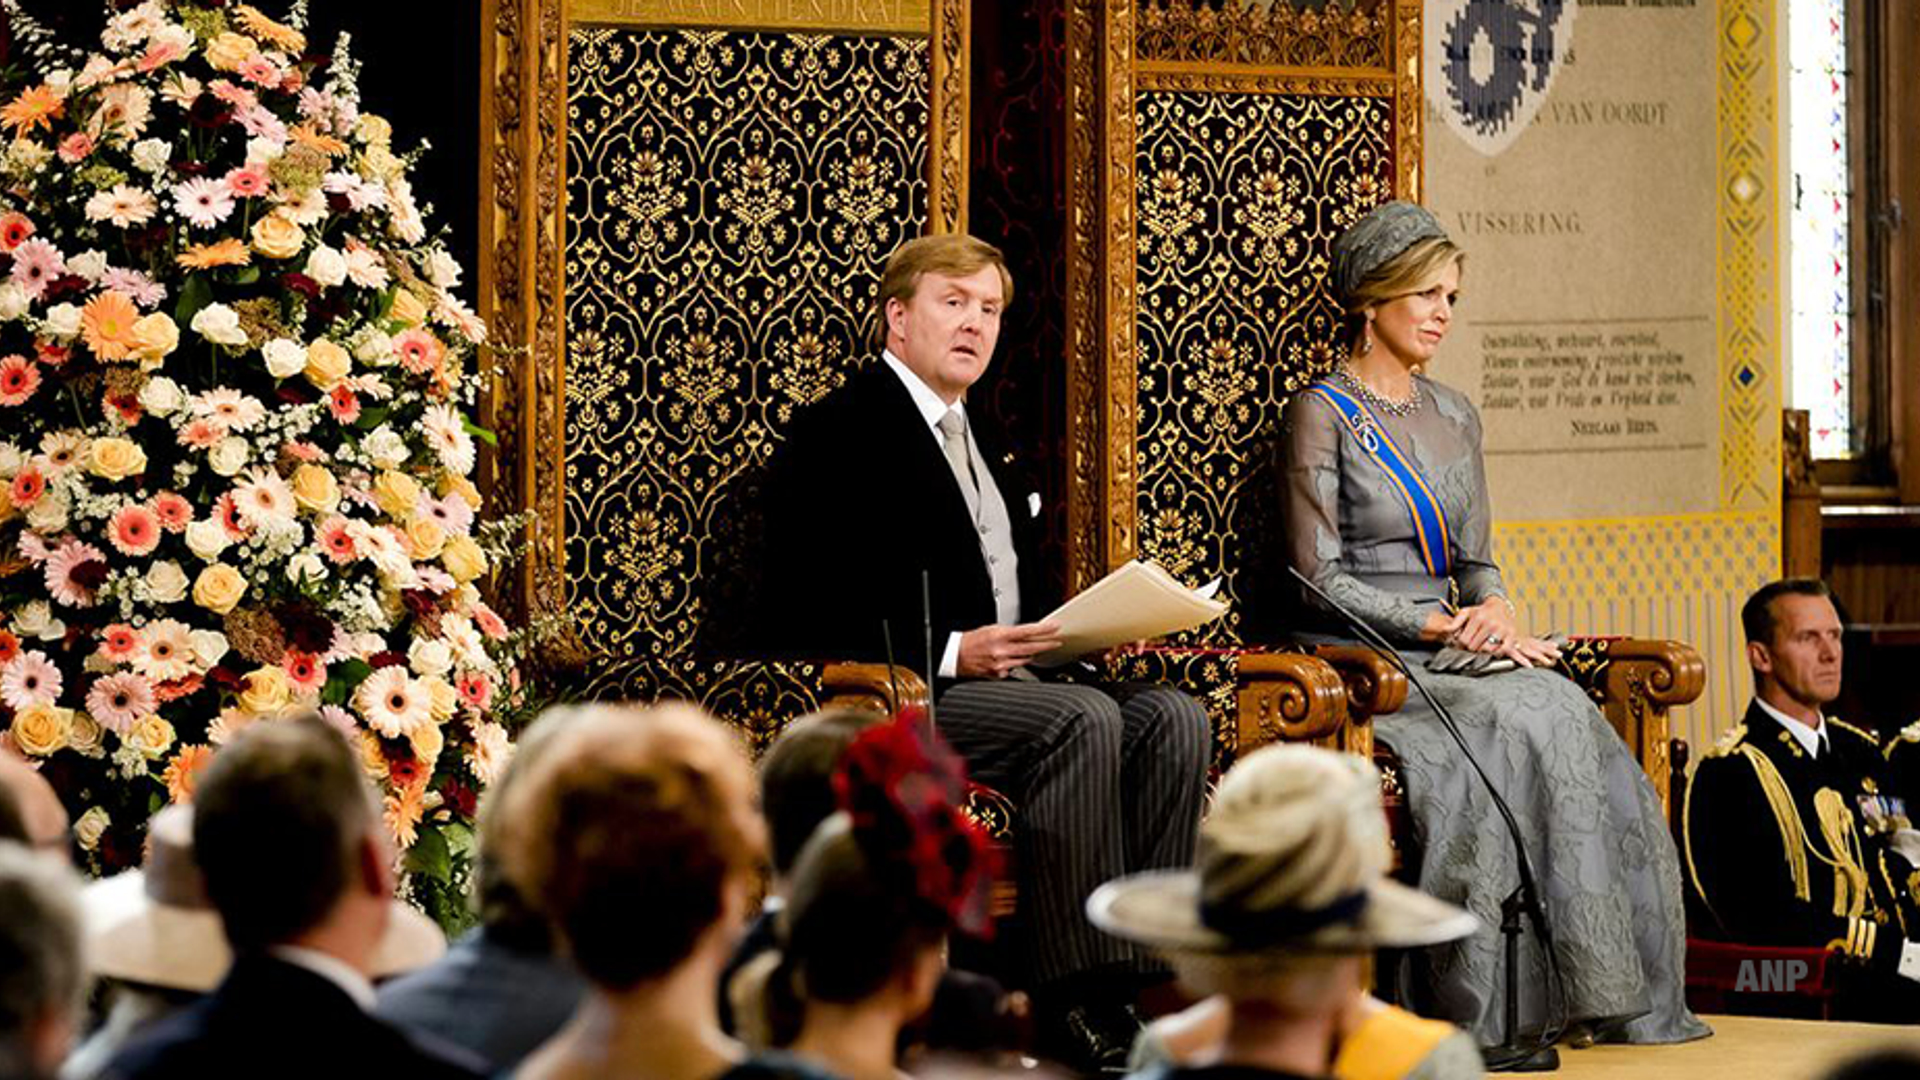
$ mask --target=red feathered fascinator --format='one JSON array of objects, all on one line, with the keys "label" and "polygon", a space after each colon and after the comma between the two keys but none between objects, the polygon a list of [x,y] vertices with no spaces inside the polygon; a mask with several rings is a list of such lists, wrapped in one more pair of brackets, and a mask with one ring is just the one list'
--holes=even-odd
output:
[{"label": "red feathered fascinator", "polygon": [[884,859],[910,871],[916,896],[943,914],[953,926],[975,937],[991,937],[990,893],[998,855],[986,833],[961,809],[968,788],[964,762],[926,722],[921,710],[904,710],[891,721],[863,731],[846,750],[834,779],[840,807],[850,815],[855,836],[871,857]]}]

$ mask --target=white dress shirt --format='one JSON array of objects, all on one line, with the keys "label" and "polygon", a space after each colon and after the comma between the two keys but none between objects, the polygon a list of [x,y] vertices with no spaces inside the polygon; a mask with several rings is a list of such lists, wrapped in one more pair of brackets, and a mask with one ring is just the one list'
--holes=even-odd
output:
[{"label": "white dress shirt", "polygon": [[[890,370],[900,379],[926,423],[929,435],[945,454],[945,439],[938,426],[941,420],[950,412],[965,418],[964,399],[949,405],[900,359],[889,350],[883,350],[882,358]],[[957,678],[958,658],[962,633],[955,632],[950,634],[939,663],[938,676],[945,678]]]},{"label": "white dress shirt", "polygon": [[1782,727],[1793,735],[1810,757],[1818,759],[1826,752],[1828,745],[1824,720],[1817,726],[1809,726],[1803,721],[1789,715],[1771,705],[1763,699],[1756,696],[1753,700],[1763,711],[1781,723]]}]

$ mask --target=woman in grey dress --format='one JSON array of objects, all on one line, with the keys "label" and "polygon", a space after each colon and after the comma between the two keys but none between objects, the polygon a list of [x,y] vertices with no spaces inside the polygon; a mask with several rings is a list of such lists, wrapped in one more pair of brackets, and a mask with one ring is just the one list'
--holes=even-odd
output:
[{"label": "woman in grey dress", "polygon": [[[1475,755],[1514,809],[1539,880],[1561,963],[1575,1038],[1672,1043],[1710,1034],[1683,1002],[1684,920],[1676,854],[1655,791],[1614,731],[1580,689],[1549,669],[1559,655],[1551,643],[1522,633],[1490,550],[1490,520],[1478,414],[1464,395],[1421,374],[1450,328],[1463,258],[1431,214],[1408,203],[1390,203],[1369,214],[1335,242],[1332,289],[1347,311],[1346,360],[1335,373],[1294,397],[1287,410],[1283,478],[1289,560],[1299,571],[1408,653],[1415,665],[1445,645],[1515,662],[1517,669],[1484,677],[1419,673],[1458,721]],[[1472,910],[1484,924],[1481,933],[1420,955],[1416,1003],[1471,1031],[1485,1044],[1503,1039],[1504,981],[1499,907],[1518,878],[1511,844],[1486,792],[1430,708],[1416,695],[1397,713],[1375,719],[1376,733],[1402,760],[1412,816],[1423,852],[1419,888]],[[1547,1021],[1548,987],[1545,957],[1531,931],[1522,938],[1522,1029],[1536,1031]],[[1308,597],[1305,607],[1333,637],[1349,636]]]}]

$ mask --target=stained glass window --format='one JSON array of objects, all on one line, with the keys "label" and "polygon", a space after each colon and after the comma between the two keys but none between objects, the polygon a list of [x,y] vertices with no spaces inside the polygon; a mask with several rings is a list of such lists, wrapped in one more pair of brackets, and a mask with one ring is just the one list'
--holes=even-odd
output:
[{"label": "stained glass window", "polygon": [[1849,224],[1851,185],[1847,128],[1849,77],[1846,60],[1846,0],[1789,0],[1790,128],[1790,163],[1793,179],[1790,237],[1792,322],[1791,331],[1791,404],[1810,412],[1813,456],[1820,458],[1854,457],[1850,331]]}]

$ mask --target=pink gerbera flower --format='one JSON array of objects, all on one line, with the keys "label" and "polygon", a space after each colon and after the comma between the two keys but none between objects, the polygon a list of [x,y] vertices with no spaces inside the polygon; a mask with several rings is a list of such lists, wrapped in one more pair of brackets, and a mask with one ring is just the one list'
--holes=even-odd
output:
[{"label": "pink gerbera flower", "polygon": [[110,520],[109,541],[122,555],[135,556],[148,554],[157,547],[161,534],[161,524],[157,514],[143,505],[133,504],[122,507]]},{"label": "pink gerbera flower", "polygon": [[312,443],[296,440],[291,440],[283,445],[283,451],[298,461],[310,463],[324,460],[326,456],[325,451]]},{"label": "pink gerbera flower", "polygon": [[107,659],[119,662],[129,662],[138,652],[142,643],[140,632],[126,624],[114,624],[107,627],[101,632],[102,642],[100,651]]},{"label": "pink gerbera flower", "polygon": [[260,528],[271,532],[282,531],[295,520],[297,505],[290,487],[278,474],[269,469],[259,469],[248,474],[234,489],[233,496],[240,519],[248,528]]},{"label": "pink gerbera flower", "polygon": [[236,110],[249,108],[258,104],[258,97],[253,91],[224,79],[213,81],[207,89],[216,99],[234,107]]},{"label": "pink gerbera flower", "polygon": [[414,328],[393,339],[393,351],[406,369],[412,374],[424,374],[436,368],[444,354],[444,347],[432,333]]},{"label": "pink gerbera flower", "polygon": [[192,521],[192,506],[182,495],[171,492],[162,492],[153,499],[152,508],[161,525],[166,531],[176,533],[184,531]]},{"label": "pink gerbera flower", "polygon": [[33,396],[41,382],[38,365],[26,357],[17,354],[0,359],[0,404],[11,406],[21,405]]},{"label": "pink gerbera flower", "polygon": [[177,438],[182,445],[198,449],[208,449],[227,435],[225,426],[213,418],[197,418],[189,422],[180,429]]},{"label": "pink gerbera flower", "polygon": [[329,409],[336,421],[342,424],[352,424],[358,420],[361,408],[358,396],[351,389],[344,385],[337,385],[329,392],[328,403]]},{"label": "pink gerbera flower", "polygon": [[303,693],[317,693],[326,683],[326,669],[317,656],[295,650],[289,650],[283,660],[283,668],[290,685],[297,691]]},{"label": "pink gerbera flower", "polygon": [[10,279],[34,300],[42,299],[47,285],[66,270],[64,259],[56,248],[41,239],[27,239],[13,250],[14,261]]},{"label": "pink gerbera flower", "polygon": [[473,511],[463,498],[452,494],[436,499],[423,492],[417,504],[417,515],[433,521],[450,535],[469,535],[474,517]]},{"label": "pink gerbera flower", "polygon": [[344,564],[352,561],[358,557],[357,547],[346,517],[332,517],[321,523],[317,531],[320,546],[329,559],[338,564]]},{"label": "pink gerbera flower", "polygon": [[231,387],[219,387],[198,395],[192,399],[190,406],[193,415],[215,420],[226,430],[249,431],[266,417],[265,406],[257,399]]},{"label": "pink gerbera flower", "polygon": [[91,545],[70,537],[49,555],[43,571],[47,589],[54,600],[71,607],[90,607],[95,601],[95,591],[105,578],[107,567],[104,553]]},{"label": "pink gerbera flower", "polygon": [[0,669],[0,699],[17,711],[56,701],[63,687],[63,677],[58,667],[50,661],[44,653],[37,650],[20,653]]},{"label": "pink gerbera flower", "polygon": [[193,653],[190,627],[176,620],[164,619],[148,625],[142,649],[133,657],[132,664],[139,673],[157,683],[166,683],[193,675]]},{"label": "pink gerbera flower", "polygon": [[151,682],[139,675],[129,671],[97,678],[86,698],[88,712],[103,726],[119,734],[124,734],[143,717],[153,712],[156,706],[156,698]]},{"label": "pink gerbera flower", "polygon": [[90,156],[95,147],[93,138],[84,132],[74,132],[60,142],[57,153],[62,161],[69,164],[76,164]]},{"label": "pink gerbera flower", "polygon": [[28,508],[35,504],[45,493],[47,485],[45,477],[37,467],[30,465],[21,469],[13,479],[10,491],[11,501],[16,508]]},{"label": "pink gerbera flower", "polygon": [[230,539],[237,540],[244,539],[251,531],[240,515],[238,505],[233,494],[229,492],[220,496],[215,503],[214,512]]},{"label": "pink gerbera flower", "polygon": [[493,640],[504,640],[508,635],[508,630],[502,618],[484,603],[477,603],[473,606],[472,617],[475,624],[485,636]]},{"label": "pink gerbera flower", "polygon": [[263,55],[257,53],[241,63],[238,72],[242,79],[259,86],[270,87],[277,85],[281,74],[277,66]]},{"label": "pink gerbera flower", "polygon": [[232,214],[235,204],[231,193],[222,181],[202,177],[183,182],[174,188],[174,208],[195,227],[210,228],[217,226]]},{"label": "pink gerbera flower", "polygon": [[484,713],[490,705],[492,693],[491,679],[484,672],[466,672],[457,679],[456,687],[464,704],[474,711]]},{"label": "pink gerbera flower", "polygon": [[135,303],[144,308],[151,308],[164,300],[166,293],[164,288],[140,271],[115,267],[107,270],[100,280],[103,288],[122,293],[133,299]]},{"label": "pink gerbera flower", "polygon": [[269,179],[265,166],[253,165],[232,170],[223,178],[227,188],[237,198],[253,197],[265,194],[268,188]]}]

